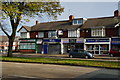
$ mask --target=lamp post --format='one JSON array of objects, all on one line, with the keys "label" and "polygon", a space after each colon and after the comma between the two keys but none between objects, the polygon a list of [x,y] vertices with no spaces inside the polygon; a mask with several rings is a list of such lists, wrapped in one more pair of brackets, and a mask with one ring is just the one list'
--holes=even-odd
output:
[{"label": "lamp post", "polygon": [[36,50],[36,55],[38,53],[38,49],[37,42],[38,35],[36,35],[36,44],[35,42]]}]

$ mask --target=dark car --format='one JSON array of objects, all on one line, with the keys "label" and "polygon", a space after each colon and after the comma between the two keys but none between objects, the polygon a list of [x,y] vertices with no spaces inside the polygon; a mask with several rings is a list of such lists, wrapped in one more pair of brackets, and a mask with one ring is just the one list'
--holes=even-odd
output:
[{"label": "dark car", "polygon": [[120,49],[111,49],[109,53],[109,54],[111,57],[118,56],[120,57]]},{"label": "dark car", "polygon": [[77,57],[83,57],[87,59],[88,58],[94,58],[93,54],[84,50],[78,49],[74,49],[69,52],[69,56],[70,58]]}]

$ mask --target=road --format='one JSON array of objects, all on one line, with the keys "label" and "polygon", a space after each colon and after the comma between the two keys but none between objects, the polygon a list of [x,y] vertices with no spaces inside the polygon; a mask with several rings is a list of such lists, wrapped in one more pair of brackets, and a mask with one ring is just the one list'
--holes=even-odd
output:
[{"label": "road", "polygon": [[112,69],[97,68],[89,67],[72,66],[60,65],[43,64],[27,63],[23,63],[7,62],[0,62],[2,65],[2,80],[29,80],[27,79],[32,80],[85,80],[83,79],[88,80],[97,80],[95,79],[100,80],[98,79],[102,80],[106,79],[106,80],[110,79],[108,80],[116,80],[120,79],[119,76],[120,76],[119,72],[120,70]]},{"label": "road", "polygon": [[[16,57],[20,57],[33,58],[49,58],[62,59],[72,59],[85,60],[89,60],[102,61],[115,61],[113,62],[117,61],[115,62],[120,62],[120,57],[111,57],[108,55],[93,55],[96,57],[92,59],[78,58],[69,58],[68,54],[60,55],[62,54],[58,55],[59,54],[55,55],[43,54],[37,54],[25,53],[27,54],[21,53],[13,53],[13,56]],[[7,56],[7,54],[0,54],[0,56]]]}]

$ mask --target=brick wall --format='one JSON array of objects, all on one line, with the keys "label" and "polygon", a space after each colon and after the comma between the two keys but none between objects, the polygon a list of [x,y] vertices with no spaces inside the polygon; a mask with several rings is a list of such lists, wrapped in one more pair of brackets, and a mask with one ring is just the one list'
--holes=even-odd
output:
[{"label": "brick wall", "polygon": [[85,29],[84,30],[80,30],[80,37],[91,37],[91,30]]},{"label": "brick wall", "polygon": [[68,38],[68,31],[63,31],[63,35],[59,35],[59,38]]},{"label": "brick wall", "polygon": [[30,38],[36,38],[36,35],[38,35],[38,32],[30,32]]},{"label": "brick wall", "polygon": [[116,28],[106,28],[105,31],[106,33],[106,37],[111,37],[118,36],[118,29]]},{"label": "brick wall", "polygon": [[28,50],[19,50],[20,52],[29,53],[35,53],[35,50],[30,50],[26,49]]},{"label": "brick wall", "polygon": [[44,34],[44,38],[48,38],[48,31],[45,31]]}]

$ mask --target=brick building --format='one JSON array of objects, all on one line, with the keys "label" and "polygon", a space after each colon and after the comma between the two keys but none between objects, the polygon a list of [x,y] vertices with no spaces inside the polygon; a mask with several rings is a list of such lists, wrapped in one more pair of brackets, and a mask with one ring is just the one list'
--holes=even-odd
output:
[{"label": "brick building", "polygon": [[111,48],[120,48],[120,23],[119,18],[120,18],[118,9],[114,12],[114,16],[108,17],[92,18],[88,19],[82,18],[74,18],[73,14],[69,16],[69,20],[59,21],[42,23],[38,23],[36,20],[36,25],[30,27],[26,26],[21,27],[18,32],[20,32],[21,36],[20,41],[20,51],[23,52],[33,52],[47,54],[64,54],[68,53],[70,49],[75,48],[85,49],[86,50],[91,52],[95,54],[104,54],[108,53]]}]

